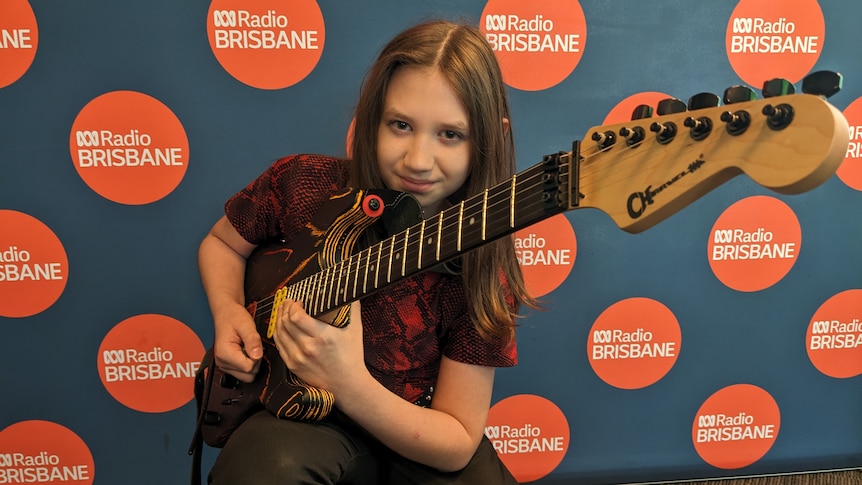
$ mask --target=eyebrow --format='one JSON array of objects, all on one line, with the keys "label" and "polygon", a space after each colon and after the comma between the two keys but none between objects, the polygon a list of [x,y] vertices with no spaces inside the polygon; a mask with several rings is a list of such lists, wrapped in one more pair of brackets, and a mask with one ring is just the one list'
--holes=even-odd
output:
[{"label": "eyebrow", "polygon": [[[390,118],[400,119],[411,123],[413,122],[413,118],[396,109],[386,109],[381,114],[381,121]],[[465,122],[457,121],[459,122],[446,122],[440,123],[440,127],[446,130],[465,131],[469,131],[469,125]]]}]

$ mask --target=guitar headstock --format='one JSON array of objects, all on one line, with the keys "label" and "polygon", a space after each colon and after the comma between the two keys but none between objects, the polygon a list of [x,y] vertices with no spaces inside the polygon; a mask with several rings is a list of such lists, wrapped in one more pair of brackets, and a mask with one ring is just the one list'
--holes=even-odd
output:
[{"label": "guitar headstock", "polygon": [[658,223],[724,182],[741,173],[745,173],[760,185],[783,194],[794,194],[811,190],[831,177],[844,159],[849,139],[848,124],[842,113],[820,96],[812,94],[791,94],[684,111],[591,128],[581,142],[578,191],[582,194],[578,206],[598,208],[609,215],[623,230],[634,233],[640,232]]}]

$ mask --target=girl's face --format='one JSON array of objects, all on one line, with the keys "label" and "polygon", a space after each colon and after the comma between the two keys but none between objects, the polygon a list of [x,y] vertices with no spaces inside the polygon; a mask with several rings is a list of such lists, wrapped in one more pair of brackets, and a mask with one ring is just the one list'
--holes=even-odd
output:
[{"label": "girl's face", "polygon": [[393,73],[385,96],[383,112],[378,130],[377,157],[381,175],[388,189],[411,193],[416,197],[428,216],[441,211],[443,201],[463,185],[468,175],[471,154],[467,112],[453,90],[436,68],[400,67]]}]

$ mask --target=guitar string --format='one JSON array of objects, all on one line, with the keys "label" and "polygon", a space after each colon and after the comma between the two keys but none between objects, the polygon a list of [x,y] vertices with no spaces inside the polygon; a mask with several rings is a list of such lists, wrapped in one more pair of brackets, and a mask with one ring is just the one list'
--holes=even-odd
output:
[{"label": "guitar string", "polygon": [[[379,255],[386,254],[395,257],[401,257],[396,251],[404,251],[411,254],[416,251],[416,245],[422,242],[418,240],[414,241],[410,240],[409,233],[417,234],[421,222],[349,257],[322,270],[321,271],[287,287],[292,288],[297,285],[311,286],[313,288],[319,288],[322,282],[326,282],[330,280],[334,272],[340,273],[345,262],[358,260],[363,262],[355,264],[356,270],[368,272],[370,267],[375,267],[375,276],[379,277],[380,267],[376,267]],[[438,233],[454,227],[450,222],[454,219],[460,219],[458,211],[459,205],[443,211],[450,213],[448,217],[444,214],[444,222],[443,229],[438,231]],[[465,206],[464,213],[471,214],[481,207],[483,197],[471,197],[477,200]],[[274,299],[272,295],[259,301],[257,306],[258,312],[267,311]],[[494,202],[489,206],[491,214],[499,209],[502,202]],[[534,179],[538,175],[533,175],[525,181],[516,181],[516,187],[522,187],[524,183]],[[489,193],[501,187],[499,185],[488,189]],[[407,237],[407,247],[405,250],[403,242]],[[506,185],[511,184],[511,179],[501,184]],[[534,171],[536,167],[531,167],[526,173]],[[367,261],[373,258],[373,262],[369,265]],[[527,188],[533,188],[540,184],[535,184]],[[518,208],[529,210],[528,206]],[[508,197],[505,202],[508,210]],[[312,300],[315,295],[308,295]],[[388,279],[384,274],[384,281]],[[490,218],[494,221],[498,218]],[[310,302],[306,301],[306,307]],[[349,262],[350,266],[355,265]],[[384,266],[385,261],[380,266]],[[310,284],[308,280],[313,280]]]},{"label": "guitar string", "polygon": [[[316,295],[307,295],[308,299],[315,300],[314,296],[319,298],[329,296],[319,294],[323,289],[320,285],[338,277],[332,274],[340,275],[344,273],[345,265],[351,271],[368,274],[369,268],[379,276],[380,267],[376,267],[377,257],[370,266],[364,262],[371,258],[366,253],[374,254],[379,253],[393,254],[396,249],[412,256],[418,252],[418,245],[423,244],[425,240],[411,240],[409,234],[418,231],[423,222],[421,222],[382,241],[297,282],[287,285],[288,293],[295,293],[294,288],[309,287]],[[515,201],[521,195],[521,201],[527,204],[518,206],[519,214],[534,216],[545,211],[541,206],[545,204],[543,200],[523,196],[525,191],[532,191],[545,182],[540,178],[537,183],[536,178],[544,176],[543,163],[528,168],[518,176],[528,175],[526,180],[515,179]],[[508,227],[509,219],[508,213],[511,207],[510,190],[512,179],[509,179],[486,190],[489,195],[489,204],[485,211],[490,226],[496,226],[502,219]],[[445,231],[457,226],[461,217],[458,205],[444,210],[443,227],[436,230],[437,237]],[[268,313],[275,299],[275,295],[270,295],[258,301],[256,307],[256,315],[260,316],[264,312]],[[474,196],[468,200],[476,200],[472,205],[464,207],[463,213],[472,214],[484,203],[484,197]],[[592,153],[580,153],[583,163],[609,148],[591,147]],[[571,162],[561,162],[560,167],[560,175],[568,180]],[[314,313],[319,314],[346,303],[346,301],[328,308],[316,309]],[[426,226],[439,225],[436,217],[425,221]],[[396,275],[396,280],[410,274],[399,270]],[[493,217],[493,214],[505,212],[507,217]],[[438,264],[444,260],[434,260],[430,266]],[[491,198],[500,198],[505,195],[501,201],[491,201]],[[406,248],[403,243],[404,237],[408,238]],[[372,285],[372,290],[376,290],[380,285]],[[389,277],[382,284],[389,284]],[[346,294],[350,282],[344,288]],[[420,271],[424,268],[416,268],[415,273]],[[358,292],[355,286],[353,290],[354,295]],[[313,306],[320,307],[318,301]],[[304,302],[307,308],[310,302]],[[467,229],[478,229],[474,226]],[[398,242],[402,242],[400,246],[396,246]],[[452,212],[448,216],[445,212]],[[390,249],[383,249],[386,245]]]}]

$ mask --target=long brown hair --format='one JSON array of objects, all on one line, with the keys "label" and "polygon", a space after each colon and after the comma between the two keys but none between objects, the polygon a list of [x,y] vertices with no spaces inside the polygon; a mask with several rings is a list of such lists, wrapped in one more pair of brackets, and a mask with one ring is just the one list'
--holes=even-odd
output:
[{"label": "long brown hair", "polygon": [[[492,49],[478,29],[467,24],[441,20],[422,22],[399,34],[385,46],[366,76],[356,110],[354,132],[351,150],[354,161],[351,176],[354,186],[360,188],[383,187],[383,183],[377,162],[377,134],[389,81],[395,70],[402,66],[435,67],[447,79],[468,112],[471,147],[469,171],[465,186],[449,199],[453,204],[514,176],[516,166],[511,125],[504,125],[504,120],[510,120],[508,103],[500,69]],[[514,336],[517,312],[521,304],[536,307],[536,301],[527,294],[511,237],[505,237],[462,256],[462,274],[471,315],[480,332],[487,337],[510,338]]]}]

